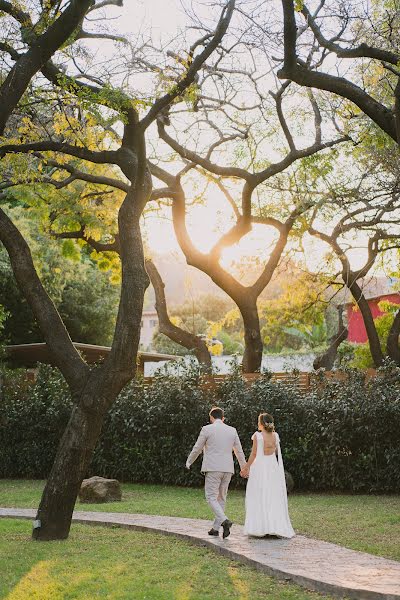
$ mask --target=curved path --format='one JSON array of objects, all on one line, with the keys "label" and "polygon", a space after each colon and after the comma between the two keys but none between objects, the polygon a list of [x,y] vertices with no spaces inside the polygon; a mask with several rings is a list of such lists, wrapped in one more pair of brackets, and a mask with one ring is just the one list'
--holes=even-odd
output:
[{"label": "curved path", "polygon": [[[275,539],[250,539],[243,534],[243,528],[237,524],[233,526],[231,536],[225,540],[208,536],[207,532],[209,525],[209,521],[172,517],[166,517],[138,514],[76,511],[73,517],[73,522],[126,527],[143,531],[149,531],[178,537],[199,545],[206,546],[230,558],[253,566],[269,575],[295,582],[307,588],[341,597],[354,598],[358,600],[400,600],[400,562],[386,559],[368,554],[347,549],[340,546],[299,535],[291,540]],[[33,519],[37,511],[30,509],[0,508],[0,517]]]}]

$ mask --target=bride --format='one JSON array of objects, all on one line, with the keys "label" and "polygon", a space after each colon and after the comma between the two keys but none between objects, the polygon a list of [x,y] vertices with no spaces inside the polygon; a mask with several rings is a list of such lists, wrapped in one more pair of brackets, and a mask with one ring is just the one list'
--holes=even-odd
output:
[{"label": "bride", "polygon": [[244,530],[247,535],[259,537],[271,535],[287,538],[293,537],[295,533],[292,527],[288,513],[287,492],[279,437],[275,430],[272,416],[267,413],[261,413],[258,419],[258,431],[252,435],[253,445],[252,450],[247,464],[241,475],[248,478],[246,494],[246,514]]}]

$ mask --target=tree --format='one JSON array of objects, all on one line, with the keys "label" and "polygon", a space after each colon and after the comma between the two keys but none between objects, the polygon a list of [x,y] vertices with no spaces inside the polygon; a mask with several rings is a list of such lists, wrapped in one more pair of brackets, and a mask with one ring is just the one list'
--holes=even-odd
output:
[{"label": "tree", "polygon": [[[335,134],[333,139],[323,140],[322,131],[323,118],[316,99],[311,92],[306,96],[312,113],[303,112],[304,126],[309,134],[310,124],[308,118],[313,119],[314,141],[308,145],[299,149],[284,113],[283,102],[285,94],[289,94],[289,82],[285,82],[276,91],[260,92],[255,74],[241,70],[232,72],[242,74],[245,81],[255,86],[259,105],[238,107],[232,99],[225,97],[223,84],[218,84],[218,77],[224,78],[231,70],[219,65],[215,72],[206,74],[205,80],[212,76],[216,79],[218,103],[215,97],[210,99],[199,83],[195,109],[197,121],[205,122],[208,134],[205,152],[189,147],[190,140],[180,142],[177,138],[185,134],[176,126],[174,138],[166,129],[174,125],[175,116],[172,110],[157,121],[159,136],[172,150],[180,156],[185,165],[177,175],[172,175],[158,164],[152,167],[152,174],[167,185],[172,202],[172,215],[175,234],[188,264],[202,270],[234,301],[240,311],[244,326],[245,349],[242,366],[244,372],[258,371],[261,366],[263,348],[257,302],[261,294],[269,283],[296,228],[313,204],[309,198],[299,197],[289,204],[285,199],[286,193],[274,187],[274,181],[280,174],[295,177],[290,169],[296,162],[305,164],[320,151],[332,148],[349,139],[346,135]],[[186,222],[188,204],[186,190],[187,174],[195,171],[222,192],[233,214],[232,226],[222,235],[209,252],[200,252],[192,241]],[[225,249],[240,242],[251,230],[254,224],[272,228],[276,233],[260,275],[252,285],[244,285],[221,265],[222,254]],[[251,123],[245,125],[239,117],[225,114],[225,110],[237,113],[241,110],[252,112]],[[216,124],[209,114],[214,110],[216,119],[226,118],[233,132],[224,132],[221,123]],[[274,139],[273,160],[267,153],[265,138]],[[327,153],[321,154],[320,163],[322,172],[329,160]],[[259,128],[261,117],[266,123],[267,133]],[[296,120],[299,127],[299,117],[289,110],[292,122]],[[227,166],[221,163],[231,156],[233,164]],[[274,103],[266,110],[266,96]],[[228,186],[232,181],[236,188],[233,195]],[[217,150],[218,158],[213,160],[213,154]],[[270,204],[264,198],[272,197]],[[274,126],[269,122],[275,118]],[[186,138],[190,130],[186,127]],[[243,162],[247,166],[236,166]],[[234,99],[238,93],[233,91]]]},{"label": "tree", "polygon": [[[282,0],[283,14],[284,54],[283,65],[277,74],[281,79],[294,81],[299,85],[326,91],[348,100],[393,140],[400,145],[400,72],[399,68],[400,54],[398,43],[399,35],[399,8],[397,0],[382,3],[374,2],[364,11],[358,2],[351,1],[338,4],[335,0],[319,2],[315,9],[307,7],[315,3],[291,0]],[[327,62],[331,64],[332,56],[336,58],[337,74],[333,74],[333,69],[328,67]],[[296,22],[296,9],[298,15],[303,17],[300,22]],[[372,84],[368,80],[368,75],[373,72]]]},{"label": "tree", "polygon": [[[145,269],[139,217],[153,190],[146,153],[146,132],[161,112],[182,97],[195,80],[199,70],[219,45],[228,27],[234,7],[234,0],[229,0],[224,7],[215,30],[192,46],[190,61],[183,65],[166,92],[145,102],[107,76],[107,72],[90,74],[90,63],[68,74],[88,53],[75,52],[76,43],[88,37],[83,28],[84,18],[103,6],[117,4],[112,0],[94,4],[92,0],[71,0],[64,9],[52,2],[34,6],[31,13],[22,11],[17,5],[2,1],[0,7],[9,19],[12,43],[4,42],[0,49],[14,62],[0,88],[0,133],[7,135],[7,123],[12,133],[12,115],[31,107],[31,102],[48,100],[50,91],[57,98],[51,109],[58,110],[62,126],[58,132],[42,124],[21,133],[22,139],[9,139],[0,146],[0,157],[25,154],[27,168],[33,164],[38,174],[35,179],[46,185],[49,178],[61,189],[78,180],[97,186],[97,197],[104,197],[99,190],[116,189],[123,192],[113,230],[99,240],[80,220],[79,211],[75,216],[75,228],[65,231],[65,238],[79,240],[100,251],[117,253],[121,263],[121,289],[119,306],[111,351],[104,363],[93,369],[86,364],[76,350],[58,313],[35,269],[27,242],[5,210],[0,210],[0,239],[7,250],[16,280],[31,308],[57,364],[68,383],[74,403],[70,419],[63,436],[39,506],[33,535],[36,540],[62,539],[68,536],[73,510],[80,485],[87,469],[107,411],[124,385],[134,377],[144,293],[149,281]],[[89,165],[113,165],[110,176],[93,173],[89,169],[78,168],[77,159]],[[35,76],[40,70],[50,84],[45,92]],[[55,204],[48,213],[53,223],[53,210],[58,211]],[[23,184],[30,183],[33,177],[23,177]],[[122,130],[122,138],[114,128],[113,123]],[[6,194],[3,190],[0,197],[4,205]],[[38,9],[38,19],[34,22],[34,9]],[[62,58],[65,62],[62,69],[57,62]]]},{"label": "tree", "polygon": [[[339,261],[341,283],[349,290],[362,315],[368,337],[370,350],[376,368],[382,365],[385,355],[368,301],[365,296],[362,283],[375,264],[378,258],[400,247],[400,193],[398,175],[394,179],[388,177],[388,173],[373,169],[369,172],[361,174],[352,191],[347,198],[338,193],[333,197],[330,205],[326,205],[324,211],[325,223],[329,231],[323,230],[322,214],[319,213],[320,226],[315,225],[314,214],[307,231],[313,236],[329,245],[335,258]],[[390,358],[398,361],[399,349],[400,317],[396,315],[388,335],[387,351]],[[362,266],[354,269],[349,254],[353,246],[355,235],[362,236],[366,258]]]},{"label": "tree", "polygon": [[334,366],[338,353],[339,346],[347,339],[348,334],[348,330],[343,321],[343,314],[342,307],[338,307],[338,326],[337,330],[329,339],[329,346],[325,351],[314,359],[313,366],[315,370],[322,369],[331,370]]}]

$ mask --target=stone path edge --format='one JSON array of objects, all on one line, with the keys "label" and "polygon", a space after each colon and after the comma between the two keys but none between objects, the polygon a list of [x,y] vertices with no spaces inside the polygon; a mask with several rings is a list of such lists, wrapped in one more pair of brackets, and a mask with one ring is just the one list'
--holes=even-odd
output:
[{"label": "stone path edge", "polygon": [[[167,536],[171,536],[201,547],[206,547],[223,556],[254,568],[268,575],[289,583],[295,583],[308,590],[330,595],[339,598],[349,598],[357,600],[400,600],[400,593],[390,594],[336,585],[313,578],[297,574],[286,572],[275,567],[269,566],[229,548],[222,543],[217,545],[214,538],[207,539],[184,533],[172,531],[155,526],[135,523],[122,522],[117,518],[125,513],[115,513],[116,520],[111,517],[111,513],[104,513],[100,511],[86,512],[84,516],[80,516],[80,511],[76,511],[72,519],[73,523],[96,526],[125,528],[143,532],[156,533]],[[5,518],[27,520],[33,520],[36,513],[33,509],[0,508],[0,518]],[[96,515],[100,516],[107,514],[107,520],[96,520]],[[139,515],[129,514],[133,518]],[[150,517],[153,515],[145,515]]]}]

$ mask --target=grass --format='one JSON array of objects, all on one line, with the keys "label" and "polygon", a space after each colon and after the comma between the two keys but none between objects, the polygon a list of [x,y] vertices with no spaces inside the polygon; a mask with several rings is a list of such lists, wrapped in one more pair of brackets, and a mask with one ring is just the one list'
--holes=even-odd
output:
[{"label": "grass", "polygon": [[[300,494],[289,496],[289,509],[293,526],[297,532],[369,553],[400,560],[400,496],[394,496]],[[200,489],[134,484],[123,484],[123,502],[104,505],[82,505],[78,502],[76,509],[113,512],[125,512],[179,516],[193,518],[210,519],[210,511],[204,499],[204,492]],[[37,507],[44,483],[40,481],[0,480],[0,506]],[[227,512],[235,523],[244,523],[244,492],[232,490],[228,496]]]},{"label": "grass", "polygon": [[202,548],[194,547],[183,541],[155,534],[94,526],[75,525],[68,540],[61,542],[38,543],[30,540],[31,523],[9,519],[0,519],[0,598],[6,600],[91,600],[101,598],[109,600],[235,600],[260,600],[267,597],[271,600],[318,600],[322,597],[292,584],[284,583]]}]

